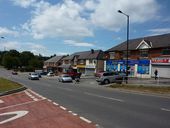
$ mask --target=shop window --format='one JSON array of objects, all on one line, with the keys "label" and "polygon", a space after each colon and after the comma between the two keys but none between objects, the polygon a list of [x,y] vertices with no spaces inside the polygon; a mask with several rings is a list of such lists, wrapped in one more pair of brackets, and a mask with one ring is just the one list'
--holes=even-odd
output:
[{"label": "shop window", "polygon": [[137,70],[139,71],[136,71],[140,74],[149,74],[149,65],[138,65],[138,69]]},{"label": "shop window", "polygon": [[140,57],[148,57],[148,50],[140,50]]},{"label": "shop window", "polygon": [[162,51],[162,55],[170,55],[170,49],[163,49]]}]

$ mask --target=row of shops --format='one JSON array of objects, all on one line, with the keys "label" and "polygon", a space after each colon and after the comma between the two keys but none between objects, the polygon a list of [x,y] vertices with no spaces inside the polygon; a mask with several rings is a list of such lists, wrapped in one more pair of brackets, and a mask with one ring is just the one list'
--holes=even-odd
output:
[{"label": "row of shops", "polygon": [[[154,72],[157,68],[159,77],[168,78],[170,78],[170,58],[154,58],[151,60],[144,59],[140,60],[128,60],[128,69],[129,75],[130,77],[134,77],[149,78],[154,76]],[[126,60],[106,60],[104,66],[105,71],[113,71],[126,72]]]}]

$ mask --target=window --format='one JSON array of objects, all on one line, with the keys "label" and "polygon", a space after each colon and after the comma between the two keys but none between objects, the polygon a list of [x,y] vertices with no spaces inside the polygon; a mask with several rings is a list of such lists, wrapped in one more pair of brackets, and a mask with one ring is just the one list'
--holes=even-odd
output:
[{"label": "window", "polygon": [[170,55],[170,49],[163,49],[162,51],[162,55]]},{"label": "window", "polygon": [[115,59],[115,52],[111,52],[109,53],[110,55],[110,59]]},{"label": "window", "polygon": [[85,64],[85,61],[84,60],[80,60],[79,63],[80,64]]},{"label": "window", "polygon": [[[127,51],[123,51],[123,58],[127,58]],[[128,51],[128,58],[130,55],[130,51]]]},{"label": "window", "polygon": [[148,57],[148,50],[140,50],[140,57]]},{"label": "window", "polygon": [[90,61],[89,59],[89,64],[92,64],[93,62],[92,58]]}]

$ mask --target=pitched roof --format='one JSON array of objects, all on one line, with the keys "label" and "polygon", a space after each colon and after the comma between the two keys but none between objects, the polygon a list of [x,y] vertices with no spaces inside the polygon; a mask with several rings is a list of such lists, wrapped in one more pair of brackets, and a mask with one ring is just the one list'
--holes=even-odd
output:
[{"label": "pitched roof", "polygon": [[[170,33],[166,34],[153,36],[151,36],[140,38],[129,40],[129,50],[136,50],[137,47],[141,42],[143,40],[150,46],[152,47],[150,48],[157,48],[166,47],[170,47]],[[122,51],[127,49],[127,41],[126,41],[122,43],[107,50],[107,52],[116,51]]]},{"label": "pitched roof", "polygon": [[70,60],[74,59],[75,55],[76,57],[77,55],[78,59],[97,59],[98,58],[100,53],[102,53],[102,50],[94,50],[92,51],[93,50],[89,51],[78,52],[71,54],[71,55],[64,58],[62,59],[65,60]]},{"label": "pitched roof", "polygon": [[64,56],[55,56],[45,61],[46,62],[57,62],[61,60]]}]

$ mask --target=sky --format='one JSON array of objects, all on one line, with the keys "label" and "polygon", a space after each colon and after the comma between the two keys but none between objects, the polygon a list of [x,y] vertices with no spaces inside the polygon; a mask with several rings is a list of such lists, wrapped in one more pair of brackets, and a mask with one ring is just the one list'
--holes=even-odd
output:
[{"label": "sky", "polygon": [[75,52],[83,51],[87,51],[91,49],[95,49],[96,50],[100,49],[104,51],[109,49],[125,41],[126,41],[127,23],[127,17],[117,11],[120,10],[129,16],[130,20],[129,26],[130,24],[129,38],[133,39],[141,37],[170,33],[170,0],[0,0],[0,51],[15,49],[20,52],[25,51],[30,51],[37,55],[50,56],[55,54],[58,55],[62,55],[71,54]]}]

